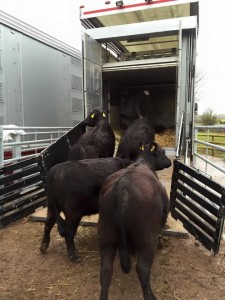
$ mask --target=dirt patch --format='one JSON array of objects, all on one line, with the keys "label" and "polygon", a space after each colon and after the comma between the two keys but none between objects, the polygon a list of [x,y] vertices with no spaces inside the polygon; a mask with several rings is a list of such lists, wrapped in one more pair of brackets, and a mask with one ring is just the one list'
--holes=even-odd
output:
[{"label": "dirt patch", "polygon": [[[89,300],[98,299],[100,290],[99,279],[99,270],[100,262],[97,243],[96,227],[88,227],[80,226],[75,238],[79,259],[75,262],[70,262],[66,250],[64,239],[60,237],[55,226],[51,234],[51,243],[46,255],[42,255],[39,250],[40,244],[43,234],[44,226],[43,222],[32,222],[26,218],[20,222],[0,230],[0,272],[1,276],[0,287],[0,300],[48,300],[75,300]],[[164,236],[162,249],[159,249],[152,270],[151,283],[158,300],[220,300],[225,299],[225,242],[222,240],[219,254],[214,257],[191,236],[184,238],[169,236]],[[135,259],[132,260],[132,268],[130,274],[122,274],[117,256],[114,265],[114,272],[109,296],[110,300],[132,300],[143,299],[139,282],[135,270]],[[158,172],[159,178],[169,194],[170,190],[172,167]]]},{"label": "dirt patch", "polygon": [[[96,231],[96,227],[79,227],[76,239],[76,243],[79,253],[79,258],[75,263],[70,262],[67,256],[64,240],[59,236],[57,230],[53,227],[51,245],[46,255],[42,255],[39,251],[40,242],[43,234],[43,223],[29,221],[24,219],[23,221],[0,230],[0,272],[1,276],[0,289],[0,299],[14,300],[31,299],[99,299],[99,258]],[[158,298],[167,300],[178,299],[182,300],[199,299],[204,300],[208,299],[218,300],[225,299],[225,242],[223,241],[218,255],[213,256],[191,237],[185,239],[166,236],[163,242],[163,248],[159,250],[152,269],[152,287]],[[142,299],[141,289],[135,271],[135,259],[130,274],[122,274],[117,257],[114,264],[114,273],[110,291],[110,299]]]}]

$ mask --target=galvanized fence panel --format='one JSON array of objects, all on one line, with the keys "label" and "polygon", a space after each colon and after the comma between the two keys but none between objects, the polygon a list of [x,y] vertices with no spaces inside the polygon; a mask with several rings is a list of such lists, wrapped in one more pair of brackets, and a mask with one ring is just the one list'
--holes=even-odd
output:
[{"label": "galvanized fence panel", "polygon": [[[225,136],[224,134],[225,130],[225,126],[195,126],[195,137],[193,143],[193,167],[201,170],[207,174],[208,174],[208,165],[212,166],[214,169],[219,171],[223,173],[224,175],[224,180],[225,178],[225,168],[223,163],[222,162],[225,158]],[[212,136],[212,132],[214,132],[221,133],[221,137],[224,136],[224,142],[217,142],[214,140],[209,138]],[[213,161],[213,157],[216,151],[221,153],[221,162],[219,165],[218,163]],[[204,131],[206,135],[206,141],[201,141],[199,138],[199,131],[203,132]],[[202,165],[197,162],[197,157],[200,161],[204,162],[204,168],[199,166]],[[200,149],[204,149],[204,153],[199,152]]]},{"label": "galvanized fence panel", "polygon": [[45,207],[47,203],[46,192],[46,178],[48,170],[54,165],[67,160],[69,150],[82,134],[84,133],[85,129],[83,122],[81,122],[55,141],[51,141],[50,145],[40,153],[32,154],[29,159],[22,156],[20,156],[10,160],[7,160],[7,164],[0,168],[0,227],[4,227],[24,217],[28,216],[41,206]]},{"label": "galvanized fence panel", "polygon": [[0,160],[0,165],[5,165],[6,163],[10,163],[16,161],[21,157],[25,158],[29,158],[39,153],[50,145],[55,141],[65,134],[71,127],[21,127],[10,125],[0,126],[0,149],[1,153]]}]

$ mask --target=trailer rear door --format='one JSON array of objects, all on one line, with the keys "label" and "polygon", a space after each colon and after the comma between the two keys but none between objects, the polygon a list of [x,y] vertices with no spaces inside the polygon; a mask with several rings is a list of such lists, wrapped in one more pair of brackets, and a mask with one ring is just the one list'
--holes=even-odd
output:
[{"label": "trailer rear door", "polygon": [[84,105],[85,117],[94,109],[92,108],[97,108],[101,110],[103,109],[102,90],[102,62],[101,49],[101,45],[84,32],[83,37],[83,77]]},{"label": "trailer rear door", "polygon": [[183,224],[184,228],[190,232],[195,238],[209,250],[215,254],[218,253],[221,239],[223,232],[225,209],[225,188],[204,175],[182,163],[178,160],[175,160],[173,173],[170,197],[171,214],[173,218],[180,220]]}]

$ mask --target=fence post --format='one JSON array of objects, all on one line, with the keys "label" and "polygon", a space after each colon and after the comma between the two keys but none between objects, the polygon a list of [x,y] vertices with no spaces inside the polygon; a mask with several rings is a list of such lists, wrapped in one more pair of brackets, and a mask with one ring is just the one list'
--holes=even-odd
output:
[{"label": "fence post", "polygon": [[4,148],[3,141],[4,143],[3,138],[3,127],[0,127],[0,166],[2,167],[4,164]]},{"label": "fence post", "polygon": [[[214,148],[212,148],[212,154],[213,158],[215,154],[214,152]],[[214,144],[214,136],[212,134],[212,144]]]},{"label": "fence post", "polygon": [[[209,128],[207,128],[207,132],[206,141],[207,143],[211,142],[209,140]],[[208,159],[209,151],[209,147],[210,146],[206,145],[206,159]],[[205,171],[207,174],[208,168],[208,164],[206,160],[205,165]]]},{"label": "fence post", "polygon": [[[198,142],[196,142],[194,141],[194,146],[193,161],[193,165],[196,166],[197,160],[197,156],[194,154],[197,153],[198,149]],[[195,128],[194,140],[198,141],[196,140],[198,140],[198,128]]]},{"label": "fence post", "polygon": [[[21,145],[12,145],[12,158],[16,158],[19,157],[17,158],[21,157]],[[20,134],[16,134],[14,135],[13,136],[13,142],[20,143],[21,139],[21,138]]]},{"label": "fence post", "polygon": [[[3,127],[0,127],[0,167],[3,167],[4,165],[4,148],[3,141],[4,143],[3,138]],[[5,215],[0,215],[0,228],[1,226],[1,220],[4,216]],[[1,209],[4,208],[4,205],[1,206],[0,204],[0,207]],[[5,175],[0,175],[0,177],[2,177]],[[1,186],[0,186],[1,189],[3,187]]]},{"label": "fence post", "polygon": [[[35,141],[39,140],[37,138],[37,131],[35,129]],[[35,148],[35,154],[37,154],[37,143],[36,141]]]}]

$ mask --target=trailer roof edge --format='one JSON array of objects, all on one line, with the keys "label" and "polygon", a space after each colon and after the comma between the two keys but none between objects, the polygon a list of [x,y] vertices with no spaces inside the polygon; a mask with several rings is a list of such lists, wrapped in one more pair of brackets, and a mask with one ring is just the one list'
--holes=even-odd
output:
[{"label": "trailer roof edge", "polygon": [[58,50],[75,57],[81,58],[81,51],[80,51],[65,43],[59,40],[28,24],[4,12],[0,10],[0,23],[26,35]]}]

